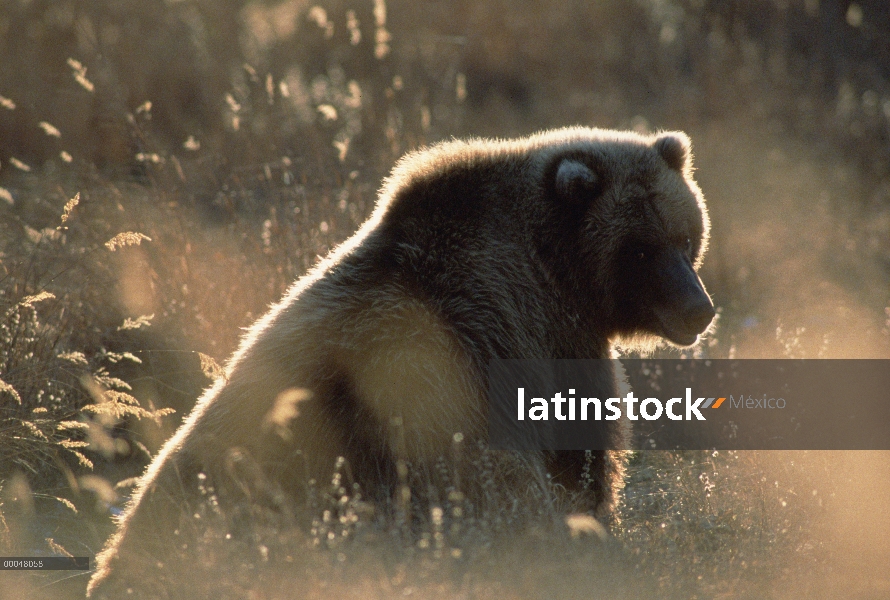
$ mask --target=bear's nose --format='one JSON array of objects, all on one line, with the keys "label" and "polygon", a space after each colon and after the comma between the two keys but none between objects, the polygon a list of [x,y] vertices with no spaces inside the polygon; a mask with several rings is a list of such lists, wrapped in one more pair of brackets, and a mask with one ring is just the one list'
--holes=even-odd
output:
[{"label": "bear's nose", "polygon": [[707,296],[702,293],[701,297],[696,298],[688,304],[683,312],[684,318],[684,323],[688,331],[698,333],[704,331],[712,321],[716,313],[713,304]]}]

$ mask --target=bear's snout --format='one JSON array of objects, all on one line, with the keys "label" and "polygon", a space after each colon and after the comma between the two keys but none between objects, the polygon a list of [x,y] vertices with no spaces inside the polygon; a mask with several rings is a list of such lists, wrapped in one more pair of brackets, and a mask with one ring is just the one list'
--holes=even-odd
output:
[{"label": "bear's snout", "polygon": [[703,292],[692,298],[689,298],[687,304],[682,311],[682,318],[686,331],[690,333],[699,334],[706,330],[716,314],[713,304],[707,294]]}]

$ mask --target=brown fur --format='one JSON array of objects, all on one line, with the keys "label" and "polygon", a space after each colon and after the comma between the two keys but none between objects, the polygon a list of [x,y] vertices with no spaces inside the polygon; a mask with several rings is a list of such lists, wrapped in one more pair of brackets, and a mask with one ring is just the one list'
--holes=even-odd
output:
[{"label": "brown fur", "polygon": [[[287,499],[299,498],[308,479],[327,480],[341,455],[368,497],[385,503],[399,482],[398,464],[405,459],[422,473],[452,449],[455,432],[470,442],[486,440],[486,367],[492,358],[607,358],[618,338],[644,340],[665,335],[686,339],[694,328],[673,310],[674,300],[647,302],[648,282],[637,277],[632,248],[681,247],[688,238],[687,260],[697,268],[707,242],[708,223],[702,195],[691,178],[688,138],[679,132],[648,137],[627,133],[579,128],[553,131],[514,141],[451,141],[404,157],[384,184],[374,215],[358,232],[293,286],[285,298],[249,330],[227,368],[227,377],[205,392],[190,416],[147,469],[115,534],[99,558],[90,591],[115,595],[153,572],[199,526],[192,517],[200,480],[214,482],[222,510],[246,502],[261,502],[287,512]],[[601,516],[610,512],[623,479],[624,453],[612,451],[531,457],[532,472],[549,471],[554,482],[577,490],[584,461],[588,459],[592,484],[580,508]],[[293,420],[275,423],[276,406],[301,396]],[[626,441],[627,431],[617,424],[613,437]]]}]

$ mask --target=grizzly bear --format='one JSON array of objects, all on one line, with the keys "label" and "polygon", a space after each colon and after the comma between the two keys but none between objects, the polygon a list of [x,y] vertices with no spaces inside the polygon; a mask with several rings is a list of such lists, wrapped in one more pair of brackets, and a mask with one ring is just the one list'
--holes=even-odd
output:
[{"label": "grizzly bear", "polygon": [[[681,347],[695,343],[716,312],[696,272],[707,246],[709,223],[703,197],[692,177],[690,142],[684,133],[670,132],[653,135],[569,127],[514,140],[449,141],[406,155],[384,182],[375,211],[361,229],[293,285],[284,298],[247,331],[224,376],[212,386],[144,473],[114,535],[100,556],[88,593],[115,596],[123,590],[135,591],[177,549],[188,548],[185,532],[196,530],[192,508],[211,481],[222,512],[249,501],[281,506],[284,499],[300,499],[308,482],[329,480],[336,464],[343,464],[368,500],[383,506],[404,486],[406,464],[416,473],[430,473],[439,457],[453,456],[454,440],[485,445],[487,437],[487,366],[495,358],[610,358],[615,342],[649,344],[661,337]],[[559,489],[583,489],[584,509],[599,517],[608,516],[622,482],[625,452],[616,450],[546,453],[522,458]],[[626,438],[626,427],[616,421],[613,439]],[[471,491],[472,468],[462,476]]]}]

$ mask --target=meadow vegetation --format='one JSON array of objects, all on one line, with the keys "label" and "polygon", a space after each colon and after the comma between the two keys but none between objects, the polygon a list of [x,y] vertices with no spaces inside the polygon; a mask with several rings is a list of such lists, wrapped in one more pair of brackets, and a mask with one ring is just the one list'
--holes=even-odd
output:
[{"label": "meadow vegetation", "polygon": [[[514,136],[572,123],[644,131],[682,128],[693,138],[697,175],[712,212],[712,243],[701,274],[719,310],[717,327],[689,357],[888,358],[890,351],[890,11],[882,0],[735,0],[539,1],[223,0],[28,0],[0,6],[0,556],[96,555],[134,480],[235,347],[240,333],[319,257],[354,232],[372,208],[380,181],[403,152],[453,136]],[[471,505],[457,480],[442,485],[441,502],[427,513],[382,523],[339,470],[314,486],[310,534],[286,528],[277,515],[249,513],[250,540],[227,540],[235,516],[215,512],[212,489],[200,517],[218,526],[188,570],[192,597],[335,598],[819,597],[874,598],[889,594],[890,456],[877,452],[650,452],[633,454],[624,499],[608,537],[596,523],[517,505],[516,497],[479,458],[486,496]],[[79,598],[87,585],[84,574],[0,572],[0,598]]]}]

